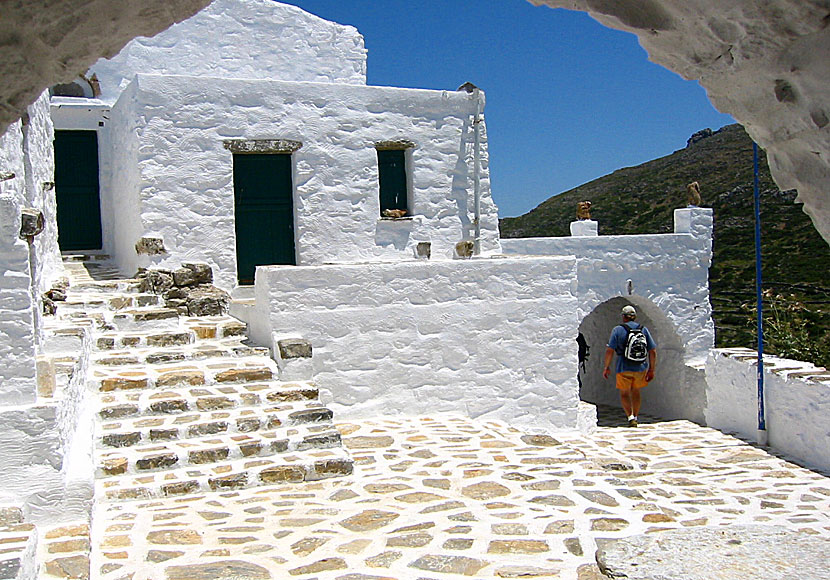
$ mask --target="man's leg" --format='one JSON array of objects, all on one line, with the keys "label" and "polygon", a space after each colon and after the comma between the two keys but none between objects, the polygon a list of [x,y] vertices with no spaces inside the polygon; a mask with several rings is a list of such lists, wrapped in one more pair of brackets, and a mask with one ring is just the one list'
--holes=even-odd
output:
[{"label": "man's leg", "polygon": [[[633,410],[633,393],[638,391],[629,385],[626,389],[620,389],[620,393],[621,403],[627,417],[630,417],[637,414]],[[639,395],[638,397],[638,404],[639,402]]]},{"label": "man's leg", "polygon": [[631,409],[629,416],[632,414],[638,418],[641,404],[641,399],[640,388],[632,387],[630,391]]}]

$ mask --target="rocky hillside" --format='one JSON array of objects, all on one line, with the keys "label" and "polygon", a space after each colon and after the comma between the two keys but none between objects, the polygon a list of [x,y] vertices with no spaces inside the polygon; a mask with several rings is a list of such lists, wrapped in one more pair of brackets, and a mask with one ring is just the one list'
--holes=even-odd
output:
[{"label": "rocky hillside", "polygon": [[[589,200],[593,203],[592,217],[598,221],[601,235],[669,232],[673,230],[672,210],[686,205],[685,185],[695,180],[700,183],[703,205],[714,209],[715,221],[713,265],[710,272],[717,346],[746,346],[754,349],[754,237],[752,141],[740,125],[729,125],[717,131],[705,130],[692,135],[684,149],[635,167],[624,168],[547,200],[523,216],[502,219],[500,225],[502,238],[569,235],[569,223],[574,219],[577,201]],[[771,179],[765,156],[760,152],[764,286],[768,301],[765,318],[769,351],[830,366],[830,248],[817,233],[795,198],[796,191],[780,191]]]}]

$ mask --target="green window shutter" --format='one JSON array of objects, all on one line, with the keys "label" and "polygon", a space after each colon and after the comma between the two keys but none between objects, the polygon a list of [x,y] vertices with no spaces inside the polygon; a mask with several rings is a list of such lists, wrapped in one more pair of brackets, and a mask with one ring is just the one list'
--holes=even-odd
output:
[{"label": "green window shutter", "polygon": [[235,207],[235,225],[238,280],[240,284],[253,284],[256,265],[296,264],[294,236],[292,161],[290,154],[235,154],[233,158],[233,172]]},{"label": "green window shutter", "polygon": [[407,196],[407,184],[405,150],[377,150],[379,173],[380,199],[380,210],[382,216],[384,210],[404,210],[409,211]]}]

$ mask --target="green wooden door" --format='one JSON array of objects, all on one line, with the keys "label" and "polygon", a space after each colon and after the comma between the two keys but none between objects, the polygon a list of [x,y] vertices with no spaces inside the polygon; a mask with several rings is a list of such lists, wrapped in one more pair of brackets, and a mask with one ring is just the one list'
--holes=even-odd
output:
[{"label": "green wooden door", "polygon": [[70,131],[60,130],[55,132],[54,148],[55,158],[55,181],[59,246],[62,251],[100,249],[102,245],[101,220],[99,192],[99,178],[97,133],[93,131]]},{"label": "green wooden door", "polygon": [[296,264],[294,240],[292,165],[290,154],[236,154],[233,158],[237,268],[239,285],[253,284],[256,265]]}]

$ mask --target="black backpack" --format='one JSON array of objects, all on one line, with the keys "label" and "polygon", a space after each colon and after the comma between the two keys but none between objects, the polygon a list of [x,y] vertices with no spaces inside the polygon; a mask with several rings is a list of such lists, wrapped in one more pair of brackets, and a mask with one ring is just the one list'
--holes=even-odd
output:
[{"label": "black backpack", "polygon": [[643,327],[639,324],[633,329],[626,324],[621,324],[620,326],[624,328],[627,334],[625,342],[622,348],[622,352],[617,353],[628,361],[634,363],[644,363],[648,358],[648,341],[643,331]]}]

